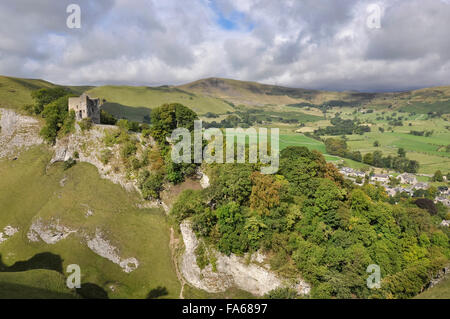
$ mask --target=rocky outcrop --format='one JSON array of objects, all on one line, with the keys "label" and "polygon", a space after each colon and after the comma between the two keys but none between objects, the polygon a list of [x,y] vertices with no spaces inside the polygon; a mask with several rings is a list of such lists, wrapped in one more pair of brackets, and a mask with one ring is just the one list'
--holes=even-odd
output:
[{"label": "rocky outcrop", "polygon": [[82,131],[76,124],[76,132],[62,138],[58,139],[54,147],[54,155],[51,160],[50,164],[57,162],[67,161],[71,158],[75,158],[75,152],[78,153],[77,161],[90,163],[97,168],[101,177],[109,180],[116,184],[120,184],[124,188],[129,191],[135,190],[139,191],[136,182],[128,179],[125,171],[121,169],[119,164],[115,166],[115,161],[111,160],[108,164],[104,164],[101,160],[101,152],[108,150],[115,156],[119,153],[119,146],[107,147],[103,144],[103,139],[107,130],[117,129],[113,126],[99,125],[95,125],[88,131]]},{"label": "rocky outcrop", "polygon": [[4,109],[0,109],[0,158],[6,157],[7,158],[14,158],[20,155],[20,152],[29,148],[29,147],[43,143],[42,139],[39,135],[40,128],[39,125],[39,121],[32,117],[18,114],[12,110]]},{"label": "rocky outcrop", "polygon": [[139,267],[139,263],[137,259],[133,257],[125,259],[122,259],[119,255],[118,249],[112,245],[109,241],[104,238],[104,236],[100,230],[97,230],[94,238],[87,239],[87,244],[90,249],[101,257],[105,258],[118,265],[122,268],[124,272],[129,273],[133,271]]},{"label": "rocky outcrop", "polygon": [[310,285],[299,278],[294,282],[280,277],[262,265],[256,263],[261,262],[265,259],[261,254],[257,254],[256,258],[252,259],[252,262],[247,263],[245,258],[234,255],[226,256],[218,252],[214,252],[217,259],[215,272],[210,264],[202,270],[197,264],[195,252],[199,242],[192,229],[189,221],[185,221],[179,225],[185,246],[185,251],[181,257],[181,271],[187,282],[195,287],[212,293],[223,292],[232,287],[236,287],[258,296],[262,296],[272,290],[281,287],[290,287],[294,288],[301,294],[308,294],[310,290]]},{"label": "rocky outcrop", "polygon": [[3,232],[0,232],[0,244],[4,242],[9,239],[19,231],[19,229],[9,225],[4,228]]},{"label": "rocky outcrop", "polygon": [[52,245],[55,244],[61,240],[67,238],[70,234],[78,232],[77,230],[73,230],[65,226],[60,224],[59,219],[55,222],[45,223],[40,219],[34,221],[31,226],[27,234],[27,238],[32,242],[37,242],[41,240],[48,244]]}]

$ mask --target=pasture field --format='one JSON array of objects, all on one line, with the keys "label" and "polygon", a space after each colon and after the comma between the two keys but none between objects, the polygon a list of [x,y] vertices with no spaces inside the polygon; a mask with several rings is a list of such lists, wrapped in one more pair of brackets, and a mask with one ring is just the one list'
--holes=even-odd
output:
[{"label": "pasture field", "polygon": [[39,269],[32,270],[17,272],[0,272],[0,299],[68,299],[79,298],[73,291],[67,288],[64,276],[58,272],[53,270]]},{"label": "pasture field", "polygon": [[[111,298],[145,298],[150,291],[160,286],[168,290],[167,298],[178,298],[180,286],[171,257],[169,245],[169,227],[164,213],[157,209],[138,209],[135,205],[141,201],[137,193],[128,193],[120,186],[100,178],[96,168],[90,164],[80,163],[65,171],[62,164],[57,164],[47,167],[50,155],[44,146],[31,149],[23,154],[15,161],[0,160],[0,228],[10,225],[19,228],[19,232],[0,245],[0,253],[4,267],[12,267],[18,262],[30,260],[38,254],[49,253],[55,258],[61,258],[61,264],[57,267],[62,275],[67,275],[64,271],[69,264],[77,264],[81,267],[82,283],[97,287],[105,292]],[[66,226],[78,231],[53,245],[49,245],[42,242],[30,242],[27,237],[27,233],[32,223],[39,219]],[[96,254],[87,247],[86,238],[93,238],[97,232],[114,246],[122,259],[134,257],[139,260],[139,267],[128,275],[116,264]],[[20,279],[2,276],[0,280],[5,284],[12,284]],[[92,212],[91,216],[86,215],[88,209]],[[45,289],[49,287],[33,287]]]},{"label": "pasture field", "polygon": [[431,288],[427,290],[415,297],[413,298],[416,299],[448,299],[450,295],[450,276],[447,275],[441,282],[432,288]]},{"label": "pasture field", "polygon": [[[300,129],[301,132],[311,132],[317,129],[331,125],[329,121],[338,112],[343,119],[359,119],[362,124],[371,126],[371,132],[360,135],[346,135],[348,147],[353,151],[359,150],[363,155],[369,152],[382,151],[384,155],[396,155],[399,148],[404,148],[407,152],[407,157],[419,161],[420,165],[419,173],[428,174],[433,174],[436,170],[440,170],[445,173],[450,171],[450,153],[445,151],[445,147],[450,143],[450,131],[448,128],[450,123],[443,117],[428,118],[427,114],[419,114],[401,113],[397,111],[387,110],[382,111],[378,110],[373,113],[367,113],[355,112],[355,108],[344,107],[342,108],[334,108],[327,113],[327,120],[306,123],[306,127]],[[403,126],[391,126],[386,118],[391,117],[399,118],[399,116],[403,117]],[[434,131],[430,137],[411,135],[410,131]],[[345,165],[355,168],[362,168],[364,164],[359,163],[345,159]],[[380,143],[379,147],[374,146],[375,141]],[[379,128],[384,128],[384,133],[380,132]],[[324,136],[324,138],[337,137],[335,136]],[[295,126],[290,129],[295,130]]]},{"label": "pasture field", "polygon": [[[166,103],[180,103],[192,109],[200,115],[210,112],[218,114],[223,114],[229,111],[234,111],[233,107],[222,100],[217,98],[206,96],[202,96],[187,92],[177,88],[169,87],[144,87],[122,86],[100,86],[92,89],[86,92],[93,97],[97,97],[103,99],[110,103],[114,103],[123,107],[133,107],[155,108]],[[123,111],[120,117],[127,117],[127,112]]]}]

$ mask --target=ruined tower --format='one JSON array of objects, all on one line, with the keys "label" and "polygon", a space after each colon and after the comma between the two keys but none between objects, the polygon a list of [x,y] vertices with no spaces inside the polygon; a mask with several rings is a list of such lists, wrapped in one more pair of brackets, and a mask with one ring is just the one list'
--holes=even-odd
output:
[{"label": "ruined tower", "polygon": [[100,124],[100,105],[101,107],[100,99],[91,99],[87,94],[83,93],[80,97],[73,97],[69,98],[68,104],[69,112],[74,109],[75,113],[75,117],[77,121],[87,118],[92,118],[93,123]]}]

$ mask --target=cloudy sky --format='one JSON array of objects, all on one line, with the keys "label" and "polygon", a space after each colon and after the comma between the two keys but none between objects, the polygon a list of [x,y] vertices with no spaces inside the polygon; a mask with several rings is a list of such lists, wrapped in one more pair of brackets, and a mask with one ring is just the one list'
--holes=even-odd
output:
[{"label": "cloudy sky", "polygon": [[[450,84],[450,0],[440,0],[207,0],[0,0],[0,74],[20,77],[39,78],[62,84],[117,84],[148,85],[179,84],[207,77],[222,77],[295,87],[336,90],[389,91]],[[67,6],[73,2],[81,7],[81,29],[67,28]],[[380,28],[375,28],[378,8],[380,9]]]}]

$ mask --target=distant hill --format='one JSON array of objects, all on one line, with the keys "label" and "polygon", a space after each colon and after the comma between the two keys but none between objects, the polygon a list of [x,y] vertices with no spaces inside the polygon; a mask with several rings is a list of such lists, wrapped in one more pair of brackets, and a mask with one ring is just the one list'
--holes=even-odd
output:
[{"label": "distant hill", "polygon": [[[351,91],[339,92],[312,90],[293,88],[220,78],[209,78],[178,86],[163,86],[157,87],[135,86],[63,86],[69,89],[76,95],[85,92],[94,97],[105,99],[104,109],[111,113],[118,118],[126,118],[137,121],[148,121],[149,110],[165,103],[182,103],[201,115],[210,112],[218,114],[223,114],[234,111],[237,106],[265,108],[287,105],[299,107],[330,105],[329,106],[344,106],[383,109],[391,109],[409,112],[424,113],[433,112],[450,113],[450,86],[442,87],[428,88],[406,92],[386,93],[362,93]],[[55,87],[59,85],[37,79],[23,79],[11,77],[0,76],[0,107],[17,108],[32,102],[30,94],[33,90],[48,87]]]},{"label": "distant hill", "polygon": [[262,84],[254,82],[247,82],[227,79],[215,78],[209,78],[178,86],[181,90],[203,95],[221,98],[238,105],[240,104],[258,106],[283,105],[294,105],[305,106],[314,105],[319,106],[325,103],[334,106],[343,106],[368,107],[382,109],[386,108],[399,109],[410,112],[422,113],[437,112],[450,113],[450,87],[443,87],[429,88],[406,92],[384,93],[363,93],[351,91],[341,92],[310,90]]},{"label": "distant hill", "polygon": [[[27,104],[33,103],[31,96],[31,92],[42,88],[52,88],[60,86],[40,79],[26,79],[4,76],[0,76],[0,107],[11,108],[15,109]],[[75,94],[80,94],[83,92],[92,88],[92,86],[61,86],[67,88]]]}]

